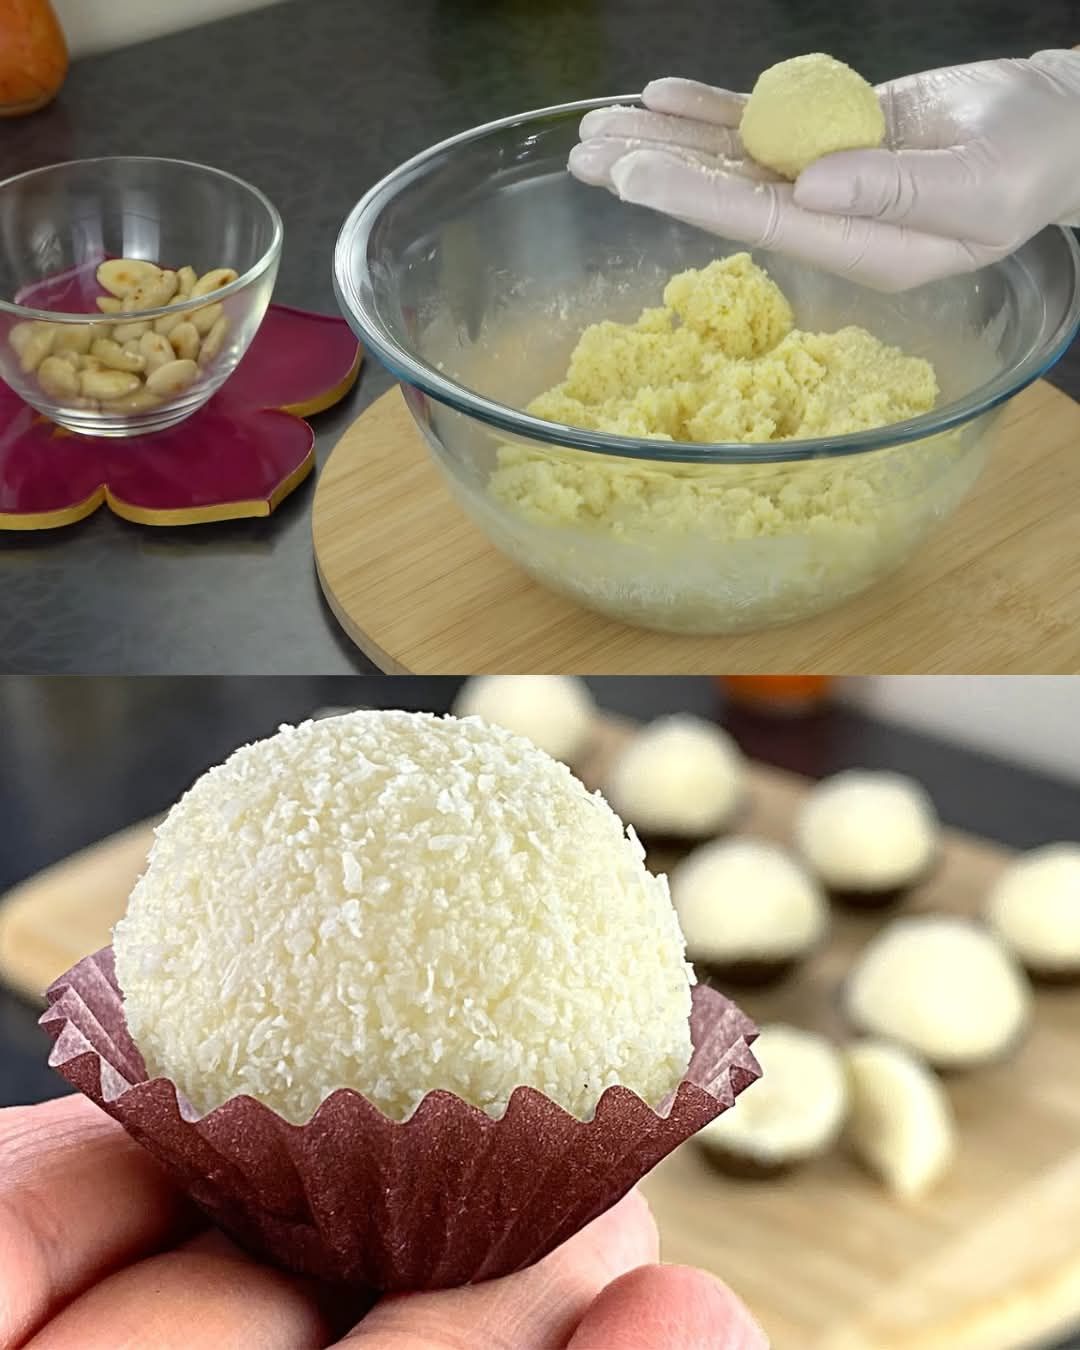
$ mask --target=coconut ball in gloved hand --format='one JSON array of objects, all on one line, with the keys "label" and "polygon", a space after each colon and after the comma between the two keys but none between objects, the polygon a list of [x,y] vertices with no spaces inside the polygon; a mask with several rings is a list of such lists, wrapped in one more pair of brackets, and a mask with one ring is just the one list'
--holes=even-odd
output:
[{"label": "coconut ball in gloved hand", "polygon": [[[643,108],[604,107],[586,114],[568,167],[584,183],[607,187],[627,202],[648,207],[736,242],[779,252],[882,291],[899,292],[943,277],[972,271],[1005,257],[1049,224],[1080,225],[1080,51],[1048,50],[1026,59],[1003,59],[928,71],[887,82],[874,90],[885,127],[880,148],[840,148],[846,133],[848,146],[874,146],[872,115],[859,122],[859,76],[834,71],[819,87],[810,76],[824,57],[803,57],[765,72],[752,96],[671,77],[654,81],[642,93]],[[777,150],[774,115],[790,99],[804,104],[799,122],[792,111],[788,154]],[[823,156],[806,164],[805,145],[809,129],[822,133]],[[793,183],[767,165],[799,170]],[[784,67],[800,69],[806,79],[784,79]],[[753,108],[760,92],[761,126]],[[828,143],[830,127],[842,140]]]}]

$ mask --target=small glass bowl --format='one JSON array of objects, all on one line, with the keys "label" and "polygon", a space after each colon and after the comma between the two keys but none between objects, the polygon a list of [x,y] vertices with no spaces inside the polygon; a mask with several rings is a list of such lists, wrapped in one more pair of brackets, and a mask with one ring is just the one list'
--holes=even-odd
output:
[{"label": "small glass bowl", "polygon": [[[277,210],[259,190],[222,170],[183,161],[146,157],[86,159],[44,167],[0,182],[0,375],[20,397],[49,419],[75,433],[123,438],[167,428],[190,416],[222,386],[245,353],[269,305],[280,259],[284,228]],[[157,397],[142,390],[105,402],[82,391],[82,374],[67,355],[78,381],[73,381],[54,364],[41,371],[42,361],[65,351],[78,353],[98,337],[111,337],[113,326],[151,324],[165,316],[190,316],[220,303],[223,322],[211,343],[203,334],[194,381],[174,395]],[[110,257],[145,260],[165,268],[193,267],[200,277],[217,268],[233,268],[238,279],[206,296],[164,307],[105,315],[97,308],[97,297],[109,294],[96,280],[97,266]]]},{"label": "small glass bowl", "polygon": [[526,113],[471,130],[421,153],[373,187],[348,217],[336,246],[335,281],[340,305],[357,335],[401,382],[407,404],[456,498],[495,544],[542,583],[620,621],[676,633],[733,633],[794,621],[836,606],[904,563],[968,492],[984,464],[1002,406],[1061,357],[1080,324],[1080,250],[1069,231],[1049,227],[995,265],[898,295],[883,295],[771,252],[753,254],[791,300],[798,328],[820,332],[860,324],[880,339],[933,362],[942,392],[937,407],[924,416],[856,434],[762,444],[683,444],[586,430],[545,421],[521,411],[536,395],[562,379],[580,331],[601,319],[629,321],[660,300],[666,278],[744,247],[580,184],[565,169],[583,112],[614,100],[599,100]]}]

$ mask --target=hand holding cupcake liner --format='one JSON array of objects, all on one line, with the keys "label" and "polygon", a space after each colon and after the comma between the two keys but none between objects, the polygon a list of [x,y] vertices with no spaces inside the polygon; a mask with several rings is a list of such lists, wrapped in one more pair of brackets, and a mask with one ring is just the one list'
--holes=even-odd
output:
[{"label": "hand holding cupcake liner", "polygon": [[236,1096],[201,1118],[167,1078],[150,1079],[127,1028],[109,949],[81,962],[51,988],[42,1024],[56,1043],[49,1062],[73,1085],[119,1122],[164,1165],[211,1220],[247,1249],[279,1266],[328,1281],[385,1291],[449,1287],[513,1273],[540,1259],[616,1202],[667,1154],[723,1111],[760,1072],[749,1048],[756,1033],[752,1023],[722,996],[704,987],[695,988],[691,1021],[695,1055],[672,1100],[657,1112],[626,1088],[608,1088],[590,1121],[578,1121],[533,1088],[518,1088],[499,1121],[449,1093],[432,1091],[406,1122],[391,1121],[361,1095],[344,1088],[330,1095],[305,1125],[293,1125],[249,1096]]},{"label": "hand holding cupcake liner", "polygon": [[52,987],[43,1024],[56,1043],[50,1062],[163,1162],[211,1219],[246,1247],[285,1268],[378,1291],[444,1287],[508,1274],[536,1261],[616,1202],[667,1153],[724,1110],[760,1072],[749,1048],[756,1028],[728,999],[693,984],[665,881],[646,872],[641,848],[603,801],[526,740],[480,722],[402,713],[360,712],[295,727],[239,752],[198,781],[165,820],[111,949],[84,960]]}]

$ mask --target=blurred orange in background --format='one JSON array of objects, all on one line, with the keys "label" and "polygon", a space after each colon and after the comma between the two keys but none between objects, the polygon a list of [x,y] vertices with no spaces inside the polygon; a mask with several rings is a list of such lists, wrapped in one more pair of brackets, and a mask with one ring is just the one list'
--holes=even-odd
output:
[{"label": "blurred orange in background", "polygon": [[715,678],[732,703],[757,710],[793,713],[810,711],[828,700],[832,679],[827,676],[787,675],[762,675],[758,676],[721,676]]},{"label": "blurred orange in background", "polygon": [[0,0],[0,116],[19,116],[35,111],[50,102],[61,88],[68,69],[68,51],[63,31],[49,0]]}]

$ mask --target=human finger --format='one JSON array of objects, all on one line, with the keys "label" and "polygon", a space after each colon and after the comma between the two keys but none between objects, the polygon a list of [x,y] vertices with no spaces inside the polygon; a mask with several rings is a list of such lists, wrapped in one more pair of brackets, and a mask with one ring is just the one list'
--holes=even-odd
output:
[{"label": "human finger", "polygon": [[649,1265],[633,1270],[606,1287],[589,1308],[569,1342],[566,1350],[703,1350],[768,1350],[768,1340],[745,1306],[731,1290],[704,1271],[688,1267]]},{"label": "human finger", "polygon": [[[642,146],[642,142],[610,138],[598,138],[578,143],[572,150],[568,160],[568,167],[573,176],[587,185],[612,188],[611,170],[617,161]],[[738,161],[716,159],[699,152],[684,149],[676,152],[689,162],[698,164],[702,169],[735,173],[757,180],[766,181],[773,176],[750,158]]]},{"label": "human finger", "polygon": [[0,1345],[19,1345],[60,1306],[110,1272],[188,1233],[200,1223],[197,1214],[152,1157],[88,1099],[75,1095],[33,1106],[9,1108],[0,1113]]},{"label": "human finger", "polygon": [[580,139],[584,141],[600,138],[607,138],[681,148],[718,158],[743,156],[744,152],[737,131],[727,127],[679,117],[664,115],[637,108],[622,107],[592,109],[582,119],[579,130]]},{"label": "human finger", "polygon": [[972,271],[989,259],[964,243],[874,221],[802,210],[795,204],[791,184],[750,182],[734,174],[708,174],[675,156],[656,150],[637,150],[619,160],[611,169],[612,184],[622,200],[654,209],[753,248],[774,250],[887,293],[905,290],[945,276]]},{"label": "human finger", "polygon": [[68,1305],[32,1340],[33,1350],[172,1350],[231,1350],[255,1345],[261,1350],[313,1350],[326,1345],[335,1331],[325,1301],[331,1296],[311,1283],[251,1259],[221,1233],[211,1229],[174,1250],[144,1259],[106,1278]]},{"label": "human finger", "polygon": [[665,77],[651,82],[643,89],[642,100],[646,107],[657,113],[665,113],[732,128],[739,127],[748,95],[710,86],[697,81],[676,77]]},{"label": "human finger", "polygon": [[657,1260],[659,1236],[645,1200],[635,1190],[536,1265],[514,1275],[463,1288],[383,1299],[340,1344],[354,1350],[398,1350],[414,1344],[428,1350],[523,1350],[562,1350],[584,1313],[602,1289],[630,1269]]}]

